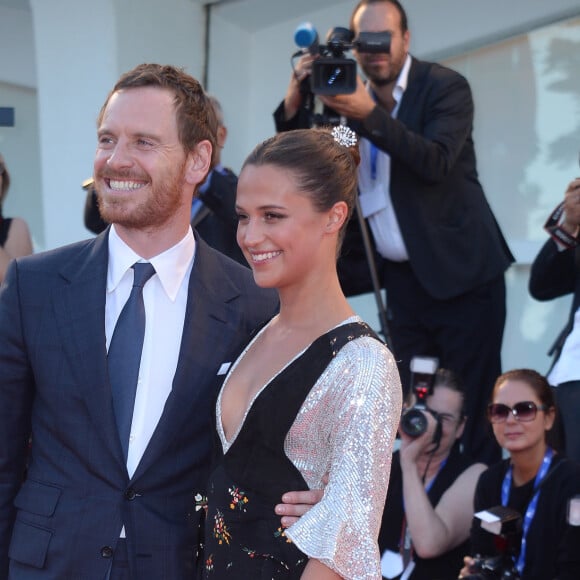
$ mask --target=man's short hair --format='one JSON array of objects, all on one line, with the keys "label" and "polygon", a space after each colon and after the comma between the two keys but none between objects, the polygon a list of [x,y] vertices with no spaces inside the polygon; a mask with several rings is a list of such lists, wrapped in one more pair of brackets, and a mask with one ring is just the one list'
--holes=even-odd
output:
[{"label": "man's short hair", "polygon": [[394,6],[398,11],[400,15],[401,27],[401,32],[404,34],[408,29],[408,21],[406,11],[398,0],[360,0],[354,9],[351,15],[350,22],[350,29],[354,31],[354,18],[359,9],[368,5],[379,3],[388,3]]},{"label": "man's short hair", "polygon": [[199,82],[181,69],[168,65],[150,64],[146,63],[139,65],[121,76],[109,94],[98,116],[97,125],[100,126],[104,113],[112,95],[118,91],[146,87],[154,87],[171,91],[174,95],[174,100],[179,139],[186,152],[194,150],[197,144],[205,139],[211,143],[214,157],[217,149],[217,132],[218,124],[216,114],[210,99]]}]

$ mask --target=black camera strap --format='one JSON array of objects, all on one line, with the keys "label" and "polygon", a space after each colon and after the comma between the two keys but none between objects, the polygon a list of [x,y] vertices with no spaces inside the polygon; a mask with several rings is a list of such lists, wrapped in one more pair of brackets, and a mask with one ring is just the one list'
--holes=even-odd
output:
[{"label": "black camera strap", "polygon": [[564,215],[564,204],[562,201],[551,214],[545,224],[544,229],[548,232],[555,242],[563,246],[568,249],[574,249],[580,242],[580,233],[575,236],[566,231],[561,225],[562,219]]}]

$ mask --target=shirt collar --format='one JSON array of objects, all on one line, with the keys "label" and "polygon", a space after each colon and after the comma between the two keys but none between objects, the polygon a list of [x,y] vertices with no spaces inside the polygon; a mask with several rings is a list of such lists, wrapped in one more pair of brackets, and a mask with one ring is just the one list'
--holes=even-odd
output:
[{"label": "shirt collar", "polygon": [[149,262],[153,265],[165,292],[171,300],[175,301],[177,294],[186,274],[190,271],[195,251],[195,241],[191,227],[183,239],[167,250],[158,255],[146,260],[137,254],[120,238],[113,224],[110,229],[108,238],[109,254],[107,285],[107,293],[113,292],[116,288],[125,274],[135,262],[142,261]]},{"label": "shirt collar", "polygon": [[[397,80],[393,89],[392,94],[397,106],[398,106],[407,87],[408,83],[408,78],[412,62],[412,58],[408,52],[403,66],[397,78]],[[371,83],[367,81],[366,86],[368,92],[376,102],[376,97],[372,88]]]},{"label": "shirt collar", "polygon": [[411,56],[407,54],[404,64],[400,72],[395,85],[393,89],[393,97],[397,103],[399,103],[407,87],[408,83],[408,77],[412,61]]}]

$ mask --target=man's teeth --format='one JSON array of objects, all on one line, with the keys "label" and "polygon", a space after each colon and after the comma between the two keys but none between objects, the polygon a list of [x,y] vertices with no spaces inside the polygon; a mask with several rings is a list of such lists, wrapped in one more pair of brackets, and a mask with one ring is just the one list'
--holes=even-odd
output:
[{"label": "man's teeth", "polygon": [[252,260],[255,262],[259,262],[274,258],[276,256],[281,254],[281,251],[276,251],[274,252],[268,252],[257,254],[252,254]]},{"label": "man's teeth", "polygon": [[120,191],[122,190],[126,191],[127,190],[135,190],[140,188],[146,185],[142,182],[128,181],[110,180],[109,184],[111,189]]}]

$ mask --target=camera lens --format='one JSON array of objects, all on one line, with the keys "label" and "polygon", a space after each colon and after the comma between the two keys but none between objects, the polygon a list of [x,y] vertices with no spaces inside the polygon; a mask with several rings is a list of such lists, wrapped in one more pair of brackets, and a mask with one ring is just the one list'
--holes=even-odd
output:
[{"label": "camera lens", "polygon": [[412,408],[403,415],[401,422],[401,427],[404,432],[411,437],[418,437],[424,433],[427,429],[428,424],[427,419],[422,411],[417,409]]}]

